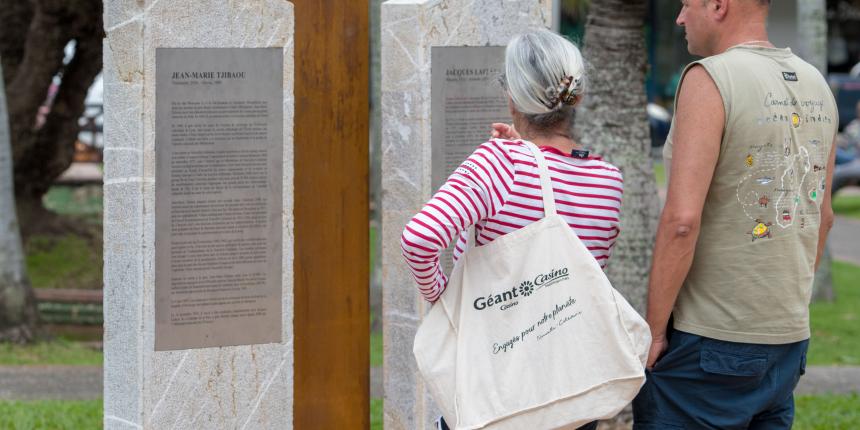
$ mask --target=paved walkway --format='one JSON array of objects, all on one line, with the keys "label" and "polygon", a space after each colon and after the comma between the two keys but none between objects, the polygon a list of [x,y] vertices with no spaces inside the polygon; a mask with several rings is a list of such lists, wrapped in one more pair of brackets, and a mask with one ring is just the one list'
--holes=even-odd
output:
[{"label": "paved walkway", "polygon": [[832,394],[841,394],[860,393],[860,367],[814,366],[807,367],[807,373],[802,377],[798,386],[795,392],[801,395],[834,393]]},{"label": "paved walkway", "polygon": [[47,399],[88,400],[102,398],[102,385],[103,375],[101,366],[0,366],[0,400],[28,400]]},{"label": "paved walkway", "polygon": [[[25,400],[48,399],[83,400],[102,398],[102,368],[95,366],[0,366],[0,400]],[[860,367],[835,367],[811,366],[801,380],[796,393],[804,395],[830,393],[839,394],[860,393]],[[371,398],[379,398],[383,396],[382,368],[371,368]]]},{"label": "paved walkway", "polygon": [[853,264],[860,265],[860,220],[845,217],[837,216],[829,236],[829,244],[834,259],[837,260],[849,262]]},{"label": "paved walkway", "polygon": [[102,182],[103,175],[101,163],[81,162],[73,162],[68,169],[61,174],[56,180],[55,182],[63,184],[98,184]]}]

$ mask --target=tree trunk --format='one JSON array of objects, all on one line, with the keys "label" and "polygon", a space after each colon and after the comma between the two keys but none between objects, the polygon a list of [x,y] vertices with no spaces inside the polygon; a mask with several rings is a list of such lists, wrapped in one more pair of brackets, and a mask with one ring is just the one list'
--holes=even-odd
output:
[{"label": "tree trunk", "polygon": [[[31,340],[37,320],[37,313],[35,299],[26,275],[25,262],[16,216],[14,194],[12,183],[13,171],[11,152],[9,126],[7,116],[5,91],[2,80],[0,80],[0,341],[23,342]],[[0,63],[0,71],[2,71],[2,63]]]},{"label": "tree trunk", "polygon": [[[797,0],[797,40],[798,44],[797,49],[799,56],[817,68],[823,75],[827,75],[827,33],[826,4],[825,0]],[[832,302],[835,298],[832,277],[832,259],[828,244],[825,248],[819,267],[815,274],[812,299],[813,302],[823,301]]]},{"label": "tree trunk", "polygon": [[585,98],[577,113],[576,130],[582,144],[621,169],[624,176],[624,193],[621,215],[622,231],[609,262],[607,273],[613,284],[638,311],[644,314],[652,251],[660,207],[650,154],[650,140],[646,112],[645,77],[647,63],[644,30],[646,0],[592,0],[584,36],[584,56],[588,65]]},{"label": "tree trunk", "polygon": [[[8,105],[13,161],[15,167],[14,180],[20,218],[28,223],[38,224],[45,212],[40,201],[55,179],[71,164],[75,142],[79,129],[78,121],[84,110],[84,101],[90,86],[102,67],[102,2],[98,0],[32,0],[28,2],[17,2],[0,12],[0,54],[3,59],[3,67],[7,69],[3,76],[8,92]],[[71,41],[75,42],[74,56],[67,63],[63,62],[65,46]],[[39,111],[44,104],[50,108],[43,124],[36,121]],[[61,76],[61,82],[54,95],[48,92],[55,75]]]}]

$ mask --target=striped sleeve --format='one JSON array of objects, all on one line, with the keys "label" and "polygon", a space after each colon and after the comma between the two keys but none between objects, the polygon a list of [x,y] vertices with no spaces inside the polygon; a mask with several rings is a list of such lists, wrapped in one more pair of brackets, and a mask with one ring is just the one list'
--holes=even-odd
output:
[{"label": "striped sleeve", "polygon": [[[616,241],[619,236],[621,231],[620,220],[613,223],[613,230],[606,240],[607,243],[606,258],[598,260],[602,268],[605,270],[612,255]],[[617,185],[618,189],[618,193],[617,195],[619,200],[617,204],[617,208],[620,218],[620,212],[623,199],[623,179],[620,170],[617,174],[621,182]]]},{"label": "striped sleeve", "polygon": [[495,215],[505,203],[514,179],[514,168],[509,155],[501,144],[494,140],[480,145],[454,172],[425,206],[406,225],[401,237],[402,253],[421,294],[430,302],[435,302],[447,286],[447,277],[442,271],[439,254],[464,231],[479,221],[484,220]]}]

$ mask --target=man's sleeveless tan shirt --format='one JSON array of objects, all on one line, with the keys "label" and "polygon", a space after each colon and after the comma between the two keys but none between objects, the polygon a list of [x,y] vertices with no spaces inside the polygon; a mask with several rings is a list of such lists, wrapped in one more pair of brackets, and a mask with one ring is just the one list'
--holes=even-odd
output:
[{"label": "man's sleeveless tan shirt", "polygon": [[[704,206],[701,229],[692,266],[680,292],[673,312],[675,329],[727,341],[769,344],[790,343],[807,339],[810,335],[808,306],[811,292],[820,220],[820,208],[825,190],[826,169],[838,120],[835,104],[831,91],[820,73],[789,50],[737,45],[721,54],[692,63],[703,66],[714,81],[723,99],[726,119],[719,157]],[[663,151],[668,172],[671,161],[672,142],[671,134]]]}]

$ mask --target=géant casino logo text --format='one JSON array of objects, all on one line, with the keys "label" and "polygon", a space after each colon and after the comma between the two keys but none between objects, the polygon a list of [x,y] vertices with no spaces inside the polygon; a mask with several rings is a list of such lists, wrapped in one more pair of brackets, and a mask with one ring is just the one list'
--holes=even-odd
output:
[{"label": "g\u00e9ant casino logo text", "polygon": [[519,303],[519,299],[522,299],[532,295],[535,291],[558,282],[569,278],[569,272],[567,267],[559,269],[554,269],[547,273],[539,274],[532,280],[525,280],[509,289],[502,292],[478,297],[473,301],[473,307],[477,310],[484,310],[500,304],[501,311],[507,309]]}]

